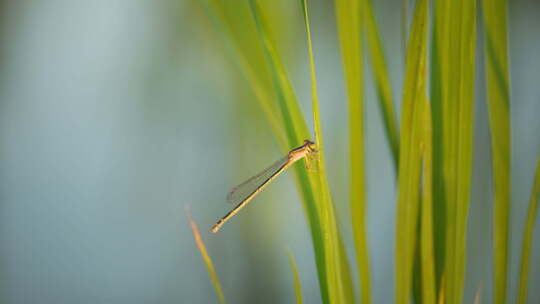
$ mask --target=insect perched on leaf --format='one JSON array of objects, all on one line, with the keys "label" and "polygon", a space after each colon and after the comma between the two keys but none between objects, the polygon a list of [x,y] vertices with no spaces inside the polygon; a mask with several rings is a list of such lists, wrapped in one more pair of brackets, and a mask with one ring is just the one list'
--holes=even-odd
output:
[{"label": "insect perched on leaf", "polygon": [[252,177],[241,184],[233,188],[227,195],[227,200],[229,203],[236,204],[236,206],[224,216],[212,227],[211,232],[217,232],[222,226],[226,222],[239,212],[244,207],[272,181],[293,164],[298,161],[307,157],[309,158],[317,152],[314,147],[315,143],[309,140],[305,140],[303,145],[292,150],[284,157],[273,164],[258,174]]}]

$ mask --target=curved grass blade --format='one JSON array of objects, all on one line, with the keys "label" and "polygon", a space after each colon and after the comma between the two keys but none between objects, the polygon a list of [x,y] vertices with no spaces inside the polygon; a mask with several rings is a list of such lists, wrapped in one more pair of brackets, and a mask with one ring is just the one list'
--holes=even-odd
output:
[{"label": "curved grass blade", "polygon": [[[233,45],[232,49],[233,53],[240,54],[239,58],[240,67],[256,94],[257,98],[271,125],[283,151],[287,151],[298,144],[298,138],[304,139],[309,137],[306,123],[299,109],[292,87],[289,83],[282,64],[273,44],[267,36],[259,14],[254,14],[255,10],[251,6],[259,37],[263,42],[263,50],[270,67],[269,70],[276,93],[265,86],[255,74],[255,70],[242,54],[246,49],[239,40],[235,38],[222,10],[222,6],[226,3],[222,0],[207,0],[211,3],[209,11],[214,13],[217,29],[226,29],[224,36],[230,38]],[[325,237],[322,232],[319,207],[316,198],[313,179],[301,166],[294,166],[295,179],[303,199],[303,206],[307,216],[314,249],[321,294],[324,303],[329,303],[327,285],[324,250]],[[276,115],[271,112],[275,109],[281,113]],[[279,120],[273,119],[279,116]]]},{"label": "curved grass blade", "polygon": [[[278,108],[280,109],[289,143],[297,143],[304,139],[309,137],[308,129],[300,110],[294,90],[285,70],[284,66],[275,46],[275,44],[270,37],[267,23],[264,19],[263,13],[256,0],[250,0],[249,3],[262,44],[265,54],[270,66],[270,71],[276,92],[277,96]],[[298,120],[299,117],[303,118]]]},{"label": "curved grass blade", "polygon": [[[339,235],[339,230],[335,221],[335,212],[330,193],[326,172],[324,154],[324,147],[322,130],[320,118],[319,103],[317,89],[317,83],[313,50],[309,18],[307,0],[301,0],[308,45],[308,52],[311,83],[311,89],[314,129],[315,139],[318,149],[318,156],[319,160],[316,164],[316,172],[319,184],[319,198],[324,224],[323,228],[331,235]],[[337,303],[354,303],[354,294],[348,269],[349,268],[342,244],[341,239],[337,237],[327,239],[329,240],[325,245],[325,256],[328,257],[327,271],[328,275],[332,280],[329,285],[329,295],[331,300]]]},{"label": "curved grass blade", "polygon": [[[338,266],[347,263],[346,257],[340,244],[341,238],[331,200],[321,198],[330,194],[325,185],[321,185],[319,175],[309,173],[297,166],[298,181],[304,196],[304,206],[308,216],[315,253],[321,293],[323,303],[330,303],[330,293],[339,290],[339,296],[347,293],[342,288],[350,285],[351,277]],[[264,17],[263,12],[256,0],[250,0],[250,6],[268,63],[276,91],[278,108],[280,109],[289,144],[298,142],[298,140],[309,137],[306,123],[302,115],[293,89],[275,45],[269,34],[268,25]]]},{"label": "curved grass blade", "polygon": [[379,105],[382,112],[386,136],[390,147],[396,173],[399,166],[399,134],[396,116],[394,108],[390,79],[387,65],[382,43],[377,25],[375,14],[371,0],[365,0],[364,19],[363,17],[366,31],[367,43],[372,73],[373,71]]},{"label": "curved grass blade", "polygon": [[[273,42],[268,35],[267,26],[262,11],[254,1],[249,3],[255,21],[256,29],[262,41],[262,47],[269,65],[269,71],[274,85],[275,93],[265,86],[256,75],[250,62],[243,56],[245,49],[239,41],[235,38],[224,14],[222,7],[225,3],[221,0],[207,0],[211,3],[210,8],[214,15],[217,27],[225,29],[223,36],[232,38],[232,51],[242,55],[237,58],[240,64],[241,69],[255,91],[257,98],[270,121],[276,135],[281,139],[280,134],[285,133],[284,140],[279,140],[282,149],[286,151],[298,144],[300,139],[304,139],[309,137],[307,125],[301,113],[294,91],[286,74],[284,67]],[[348,264],[338,229],[334,230],[335,234],[331,231],[323,231],[323,227],[328,225],[322,220],[331,223],[333,227],[337,227],[335,215],[323,211],[329,207],[320,206],[319,197],[319,176],[307,173],[301,166],[294,166],[296,181],[303,197],[303,205],[307,215],[314,248],[321,293],[323,303],[329,303],[328,292],[328,284],[326,265],[328,265],[324,249],[329,238],[337,239],[339,254],[334,256],[341,259],[340,262],[332,261],[333,264],[341,265],[341,275],[339,279],[345,286],[352,286],[350,275],[348,271]],[[273,115],[273,109],[279,110],[279,115]],[[273,117],[279,117],[279,122],[276,121]],[[273,104],[274,99],[278,102]]]},{"label": "curved grass blade", "polygon": [[511,174],[511,144],[510,99],[508,53],[507,0],[483,0],[483,10],[485,37],[486,78],[487,99],[488,103],[492,151],[493,180],[494,184],[493,244],[494,268],[494,304],[504,304],[507,300],[509,242]]},{"label": "curved grass blade", "polygon": [[220,282],[215,269],[212,261],[208,253],[205,245],[203,241],[198,228],[195,222],[192,218],[188,206],[185,207],[186,213],[194,238],[196,244],[198,248],[202,258],[205,264],[213,286],[219,301],[219,303],[224,304],[226,303],[225,299]]},{"label": "curved grass blade", "polygon": [[[308,138],[307,124],[300,112],[292,87],[286,75],[284,67],[273,43],[268,36],[265,23],[257,3],[250,0],[250,6],[261,41],[270,67],[270,71],[276,92],[278,109],[280,110],[288,144],[294,143],[298,142],[298,138]],[[320,291],[323,303],[329,303],[328,292],[328,280],[326,270],[326,259],[324,249],[324,241],[321,218],[318,208],[319,208],[316,196],[313,189],[314,182],[304,170],[296,168],[297,181],[302,191],[304,198],[304,206],[308,216],[314,248],[319,280]]]},{"label": "curved grass blade", "polygon": [[205,7],[208,16],[211,20],[218,35],[216,35],[220,40],[222,46],[226,49],[226,53],[231,59],[231,61],[236,63],[240,71],[251,87],[258,103],[275,135],[279,145],[281,146],[283,150],[287,150],[291,147],[287,143],[279,114],[273,103],[274,98],[267,86],[257,74],[256,70],[249,61],[245,49],[239,39],[234,34],[231,23],[227,20],[225,11],[223,5],[222,0],[204,0],[199,2]]},{"label": "curved grass blade", "polygon": [[290,251],[289,253],[289,262],[293,276],[294,288],[295,292],[296,304],[302,304],[303,302],[302,289],[296,262],[294,256]]},{"label": "curved grass blade", "polygon": [[522,304],[527,303],[528,279],[530,270],[530,261],[532,246],[534,227],[538,211],[538,202],[540,199],[540,156],[539,154],[536,170],[533,187],[530,200],[524,232],[523,239],[521,257],[520,276],[517,302],[515,303]]}]

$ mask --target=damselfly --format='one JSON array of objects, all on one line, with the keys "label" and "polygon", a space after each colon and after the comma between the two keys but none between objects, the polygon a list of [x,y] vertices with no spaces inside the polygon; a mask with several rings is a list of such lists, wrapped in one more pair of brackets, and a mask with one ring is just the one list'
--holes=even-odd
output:
[{"label": "damselfly", "polygon": [[256,175],[239,185],[233,188],[227,195],[227,202],[234,204],[238,204],[224,216],[212,227],[211,232],[217,232],[222,226],[226,222],[240,211],[245,206],[271,182],[293,164],[298,161],[311,155],[315,152],[314,146],[314,142],[309,140],[305,140],[303,145],[292,150],[284,157],[276,162],[272,165]]}]

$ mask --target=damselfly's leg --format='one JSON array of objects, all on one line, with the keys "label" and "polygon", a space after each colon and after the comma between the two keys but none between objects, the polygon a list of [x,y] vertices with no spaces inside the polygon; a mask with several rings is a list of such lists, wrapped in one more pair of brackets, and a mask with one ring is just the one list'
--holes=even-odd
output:
[{"label": "damselfly's leg", "polygon": [[307,171],[312,172],[316,172],[317,170],[316,162],[320,161],[319,160],[319,153],[316,151],[314,150],[308,154],[305,158],[305,166]]}]

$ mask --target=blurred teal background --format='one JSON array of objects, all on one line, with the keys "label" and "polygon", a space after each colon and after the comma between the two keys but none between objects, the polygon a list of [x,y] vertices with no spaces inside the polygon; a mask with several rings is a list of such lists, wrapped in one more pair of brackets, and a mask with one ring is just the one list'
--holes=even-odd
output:
[{"label": "blurred teal background", "polygon": [[[293,303],[294,297],[287,251],[295,253],[307,303],[321,303],[310,238],[296,189],[289,175],[281,177],[216,235],[208,233],[210,226],[230,208],[224,197],[230,188],[282,156],[247,83],[243,80],[198,1],[181,0],[9,1],[0,2],[0,303],[214,303],[218,302],[186,221],[184,206],[189,205],[217,268],[228,303]],[[540,4],[534,0],[519,0],[510,2],[510,38],[513,132],[511,298],[514,299],[523,224],[530,194],[535,161],[540,149],[540,59]],[[348,211],[347,112],[332,1],[310,1],[310,5],[330,182],[347,244],[352,244]],[[393,302],[395,181],[370,74],[366,69],[367,157],[369,204],[369,235],[375,303]],[[483,303],[491,303],[491,173],[482,58],[479,54],[476,112],[474,185],[469,222],[468,268],[464,303],[472,303],[475,291],[481,287]],[[281,0],[276,3],[283,54],[307,116],[311,113],[305,39],[298,2]],[[400,1],[383,0],[375,1],[396,97],[400,95],[403,68]],[[540,250],[540,228],[537,222],[532,261],[529,303],[540,303]],[[248,18],[244,1],[236,0],[240,18]]]}]

